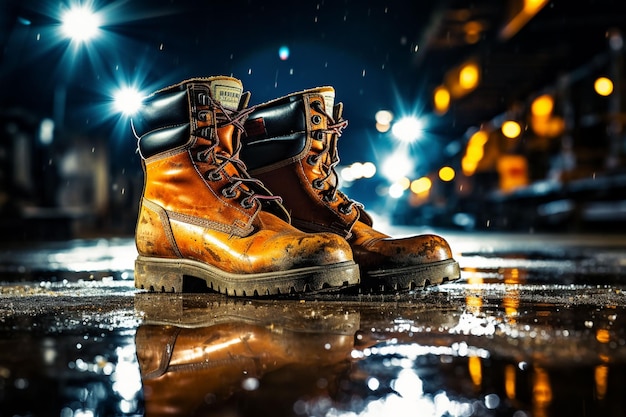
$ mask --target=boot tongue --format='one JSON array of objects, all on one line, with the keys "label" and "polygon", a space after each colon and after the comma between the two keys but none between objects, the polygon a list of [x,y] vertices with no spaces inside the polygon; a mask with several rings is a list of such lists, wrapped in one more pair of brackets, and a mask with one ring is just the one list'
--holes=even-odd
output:
[{"label": "boot tongue", "polygon": [[[214,101],[218,103],[227,110],[232,111],[239,111],[242,100],[243,92],[243,86],[241,81],[235,78],[224,76],[217,76],[207,78],[203,80],[206,85],[209,89],[210,95]],[[230,155],[234,155],[238,138],[238,134],[232,124],[222,129],[222,133],[218,133],[220,141],[218,149]]]},{"label": "boot tongue", "polygon": [[243,90],[242,82],[232,77],[213,77],[209,79],[209,87],[212,98],[219,103],[225,108],[231,110],[238,110]]}]

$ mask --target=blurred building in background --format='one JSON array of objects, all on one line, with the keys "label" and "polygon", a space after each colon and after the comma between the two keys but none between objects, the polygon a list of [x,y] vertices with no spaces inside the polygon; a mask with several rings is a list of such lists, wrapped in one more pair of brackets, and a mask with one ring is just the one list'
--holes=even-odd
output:
[{"label": "blurred building in background", "polygon": [[136,216],[138,199],[141,192],[142,180],[140,176],[115,175],[110,148],[106,137],[87,137],[82,134],[57,130],[53,120],[48,118],[40,119],[25,110],[14,109],[0,113],[0,130],[2,134],[2,144],[0,148],[0,227],[2,231],[2,240],[41,239],[64,239],[78,237],[113,235],[126,235],[132,233]]},{"label": "blurred building in background", "polygon": [[[564,8],[557,2],[525,0],[508,2],[505,8],[491,7],[484,3],[465,8],[460,4],[445,11],[431,34],[431,55],[459,52],[457,63],[448,67],[442,72],[439,84],[430,89],[432,106],[426,120],[440,127],[447,126],[456,133],[442,151],[448,158],[437,160],[427,171],[406,170],[414,175],[389,176],[389,196],[399,200],[394,207],[395,222],[470,229],[626,232],[626,141],[624,103],[624,50],[623,25],[612,18],[611,10],[620,15],[614,2],[575,2]],[[416,143],[428,140],[426,131],[410,140]],[[395,157],[395,169],[404,163]]]},{"label": "blurred building in background", "polygon": [[[445,170],[429,173],[434,188],[410,194],[407,201],[413,208],[406,213],[409,222],[414,214],[424,216],[426,221],[466,228],[528,230],[593,230],[626,231],[626,143],[624,103],[624,53],[622,33],[613,27],[606,32],[606,47],[571,71],[554,73],[554,82],[514,101],[503,112],[468,129],[462,140],[463,145]],[[447,177],[442,176],[447,168],[450,172]]]}]

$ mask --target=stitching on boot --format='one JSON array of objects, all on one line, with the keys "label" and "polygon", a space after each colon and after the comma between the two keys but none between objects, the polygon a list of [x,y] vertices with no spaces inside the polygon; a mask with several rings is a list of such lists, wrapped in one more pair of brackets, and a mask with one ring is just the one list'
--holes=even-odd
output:
[{"label": "stitching on boot", "polygon": [[176,243],[171,227],[167,211],[155,203],[144,198],[143,203],[145,207],[157,213],[163,227],[163,230],[170,244],[178,257],[183,257]]},{"label": "stitching on boot", "polygon": [[170,219],[213,230],[225,233],[230,235],[240,237],[246,237],[253,231],[253,227],[251,226],[245,228],[232,225],[228,225],[202,218],[181,213],[166,211]]}]

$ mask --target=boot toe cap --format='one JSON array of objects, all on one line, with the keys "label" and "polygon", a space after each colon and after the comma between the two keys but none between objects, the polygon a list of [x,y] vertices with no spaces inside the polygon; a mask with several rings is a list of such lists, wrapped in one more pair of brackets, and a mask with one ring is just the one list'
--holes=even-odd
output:
[{"label": "boot toe cap", "polygon": [[298,240],[297,243],[287,250],[285,254],[295,264],[300,267],[328,265],[354,261],[351,247],[344,239],[337,235],[330,233],[318,233],[316,234],[307,234]]},{"label": "boot toe cap", "polygon": [[352,247],[355,258],[360,265],[366,265],[392,267],[401,267],[415,265],[421,265],[429,263],[452,259],[452,252],[450,247],[445,239],[437,235],[427,234],[402,238],[389,238],[373,240],[363,245],[354,245]]}]

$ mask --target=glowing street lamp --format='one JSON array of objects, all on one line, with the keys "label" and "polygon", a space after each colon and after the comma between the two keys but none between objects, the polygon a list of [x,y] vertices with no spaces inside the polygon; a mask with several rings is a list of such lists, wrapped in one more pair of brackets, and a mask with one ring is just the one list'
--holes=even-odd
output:
[{"label": "glowing street lamp", "polygon": [[98,34],[101,23],[100,16],[88,7],[83,5],[81,6],[74,6],[65,11],[62,16],[62,25],[61,27],[64,34],[73,41],[80,42],[85,42],[90,40]]},{"label": "glowing street lamp", "polygon": [[422,177],[420,178],[412,181],[410,185],[410,187],[411,191],[415,194],[421,194],[429,192],[432,186],[432,181],[427,177]]},{"label": "glowing street lamp", "polygon": [[398,151],[388,157],[383,163],[381,167],[381,174],[390,181],[394,182],[409,174],[413,168],[413,163],[406,153],[402,151]]},{"label": "glowing street lamp", "polygon": [[434,107],[437,114],[443,114],[447,112],[450,106],[450,101],[451,99],[450,92],[447,88],[443,86],[439,86],[434,90],[433,97]]},{"label": "glowing street lamp", "polygon": [[438,172],[439,177],[442,181],[446,182],[450,182],[454,179],[456,174],[453,168],[449,166],[443,166]]},{"label": "glowing street lamp", "polygon": [[608,96],[612,93],[614,88],[613,83],[609,78],[605,77],[600,77],[595,80],[594,85],[594,89],[596,93],[602,96]]},{"label": "glowing street lamp", "polygon": [[508,138],[513,139],[518,138],[521,133],[522,130],[520,124],[517,122],[512,120],[508,120],[503,123],[501,127],[501,130],[504,136]]},{"label": "glowing street lamp", "polygon": [[376,124],[376,128],[379,132],[384,133],[390,129],[392,120],[393,120],[394,116],[392,112],[387,110],[378,110],[375,115]]},{"label": "glowing street lamp", "polygon": [[388,192],[389,196],[395,199],[401,198],[405,191],[410,187],[410,180],[406,177],[402,177],[397,180],[392,184],[390,186]]},{"label": "glowing street lamp", "polygon": [[139,91],[131,87],[124,87],[115,92],[113,96],[113,103],[116,110],[126,116],[131,116],[137,112],[141,106],[144,97]]},{"label": "glowing street lamp", "polygon": [[[101,17],[86,5],[73,4],[68,8],[62,10],[60,17],[60,30],[65,37],[69,38],[74,47],[74,53],[78,50],[79,44],[85,43],[93,38],[98,34],[101,23]],[[65,72],[64,76],[59,78],[55,87],[54,94],[53,108],[54,120],[58,127],[62,127],[64,123],[68,85],[70,81],[70,72]]]},{"label": "glowing street lamp", "polygon": [[404,117],[399,120],[393,124],[392,129],[392,133],[399,141],[409,143],[413,142],[422,136],[423,130],[423,122],[419,119],[415,117]]},{"label": "glowing street lamp", "polygon": [[462,66],[459,72],[459,77],[458,82],[461,88],[465,90],[473,90],[478,84],[480,76],[480,72],[479,68],[477,64],[473,62],[469,62]]},{"label": "glowing street lamp", "polygon": [[546,117],[550,116],[553,110],[554,106],[554,100],[550,94],[544,94],[536,98],[535,98],[531,105],[531,112],[533,116],[538,117]]}]

